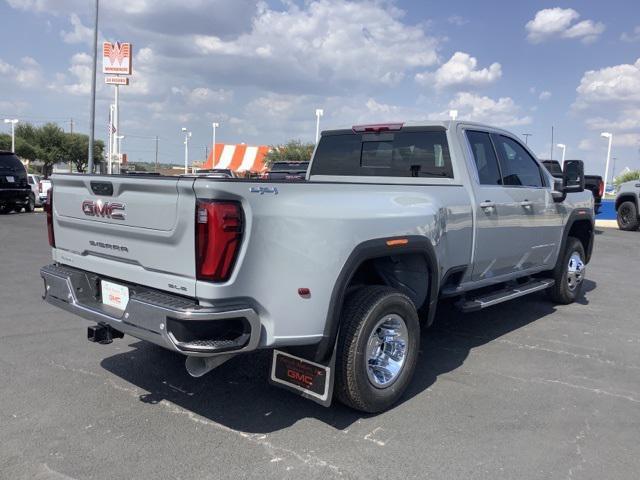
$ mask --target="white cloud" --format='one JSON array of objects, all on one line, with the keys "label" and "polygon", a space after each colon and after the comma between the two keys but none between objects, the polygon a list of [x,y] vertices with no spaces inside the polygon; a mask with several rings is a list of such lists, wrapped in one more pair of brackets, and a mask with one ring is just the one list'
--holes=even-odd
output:
[{"label": "white cloud", "polygon": [[617,147],[632,147],[636,148],[640,147],[640,133],[629,133],[615,134],[614,132],[613,143]]},{"label": "white cloud", "polygon": [[91,43],[93,39],[93,30],[90,28],[83,25],[79,16],[74,12],[70,17],[70,22],[74,30],[68,32],[64,30],[60,32],[62,38],[65,43],[73,44],[82,43]]},{"label": "white cloud", "polygon": [[540,99],[538,100],[544,101],[548,100],[552,95],[550,91],[546,91],[546,90],[540,93],[538,97]]},{"label": "white cloud", "polygon": [[199,87],[192,89],[182,86],[184,87],[172,87],[171,92],[186,99],[187,103],[192,106],[205,106],[212,103],[226,103],[233,99],[233,93],[231,90],[219,89],[212,89],[205,87]]},{"label": "white cloud", "polygon": [[87,53],[76,53],[71,58],[71,64],[67,71],[70,75],[71,79],[64,75],[60,75],[57,82],[49,86],[50,89],[57,90],[59,81],[64,81],[63,89],[68,93],[72,95],[85,95],[89,94],[91,90],[92,70],[92,59]]},{"label": "white cloud", "polygon": [[435,73],[431,73],[425,72],[416,74],[415,78],[417,82],[423,85],[433,85],[438,89],[455,86],[481,86],[490,84],[496,81],[502,76],[502,72],[500,63],[493,63],[487,68],[477,69],[477,59],[464,52],[455,52],[449,60],[438,68]]},{"label": "white cloud", "polygon": [[592,103],[615,102],[640,102],[640,58],[633,64],[622,64],[604,68],[599,70],[592,70],[585,72],[577,89],[578,95],[577,106],[584,106]]},{"label": "white cloud", "polygon": [[23,57],[20,61],[20,65],[12,65],[0,59],[0,73],[2,76],[0,83],[6,82],[17,86],[21,88],[35,88],[41,85],[43,77],[41,67],[37,61],[31,57]]},{"label": "white cloud", "polygon": [[623,32],[620,37],[622,41],[631,43],[640,41],[640,25],[634,28],[632,33]]},{"label": "white cloud", "polygon": [[[578,95],[573,107],[583,117],[590,113],[594,115],[584,121],[586,128],[594,132],[608,131],[613,133],[613,147],[639,147],[640,141],[640,57],[634,64],[622,64],[585,72],[576,90]],[[593,150],[593,143],[584,143],[585,151],[589,146]]]},{"label": "white cloud", "polygon": [[593,141],[592,139],[583,139],[579,141],[578,149],[585,151],[590,151],[594,150],[594,146]]},{"label": "white cloud", "polygon": [[577,23],[573,23],[581,16],[576,10],[569,8],[565,9],[556,7],[541,10],[537,12],[534,18],[525,25],[528,40],[532,43],[539,43],[552,38],[578,38],[584,43],[594,42],[605,29],[605,25],[600,22],[595,22],[591,20],[584,20]]},{"label": "white cloud", "polygon": [[459,15],[453,15],[449,17],[448,17],[447,21],[451,24],[457,26],[463,26],[469,23],[469,20]]},{"label": "white cloud", "polygon": [[305,10],[292,3],[285,3],[286,9],[282,11],[270,10],[265,4],[253,21],[251,30],[232,40],[226,40],[212,35],[196,35],[194,39],[198,53],[225,63],[224,67],[255,81],[272,82],[275,73],[288,84],[303,88],[305,84],[313,85],[313,90],[340,85],[353,88],[354,84],[395,84],[403,78],[407,72],[417,68],[431,66],[437,62],[437,40],[426,35],[422,28],[401,22],[403,12],[392,5],[380,2],[352,3],[339,0],[317,0],[306,4]]},{"label": "white cloud", "polygon": [[[458,118],[462,120],[477,121],[505,127],[529,124],[533,121],[530,116],[522,116],[520,112],[520,107],[516,105],[512,98],[508,97],[501,97],[495,100],[487,96],[481,96],[467,92],[459,92],[449,104],[449,108],[458,110]],[[446,112],[439,114],[439,118],[447,118]]]}]

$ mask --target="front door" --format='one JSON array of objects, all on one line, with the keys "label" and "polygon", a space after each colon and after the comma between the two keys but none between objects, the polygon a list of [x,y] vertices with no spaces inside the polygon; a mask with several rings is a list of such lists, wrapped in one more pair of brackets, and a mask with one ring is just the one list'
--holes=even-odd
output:
[{"label": "front door", "polygon": [[511,137],[499,134],[493,134],[492,136],[498,155],[503,181],[503,187],[510,197],[514,205],[519,207],[516,237],[521,247],[521,256],[514,266],[515,271],[525,270],[542,266],[552,267],[556,250],[560,246],[562,218],[558,208],[551,195],[552,186],[547,185],[540,166],[527,150],[518,141]]}]

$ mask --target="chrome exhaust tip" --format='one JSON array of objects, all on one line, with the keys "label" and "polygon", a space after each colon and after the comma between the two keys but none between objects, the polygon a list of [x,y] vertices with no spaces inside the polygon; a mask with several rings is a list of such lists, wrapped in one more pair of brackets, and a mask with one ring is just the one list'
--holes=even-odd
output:
[{"label": "chrome exhaust tip", "polygon": [[185,367],[190,376],[197,378],[201,377],[235,356],[235,354],[226,354],[224,355],[219,355],[207,357],[187,356],[185,363]]}]

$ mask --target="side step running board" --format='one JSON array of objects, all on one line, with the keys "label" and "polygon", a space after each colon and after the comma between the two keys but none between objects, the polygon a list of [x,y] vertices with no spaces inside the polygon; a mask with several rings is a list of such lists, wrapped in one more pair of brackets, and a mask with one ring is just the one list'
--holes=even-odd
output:
[{"label": "side step running board", "polygon": [[513,286],[509,286],[496,292],[493,292],[473,298],[460,301],[457,306],[462,312],[471,312],[479,310],[507,301],[538,291],[546,289],[554,285],[555,281],[552,279],[543,279],[539,280],[535,279],[523,284]]}]

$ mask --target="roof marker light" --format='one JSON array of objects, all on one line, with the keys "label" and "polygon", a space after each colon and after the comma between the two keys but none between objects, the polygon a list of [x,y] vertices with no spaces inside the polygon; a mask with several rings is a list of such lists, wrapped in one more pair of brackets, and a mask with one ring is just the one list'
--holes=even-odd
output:
[{"label": "roof marker light", "polygon": [[385,131],[399,131],[403,127],[403,123],[385,123],[383,124],[353,125],[352,130],[356,133],[364,133],[368,132],[377,133]]}]

